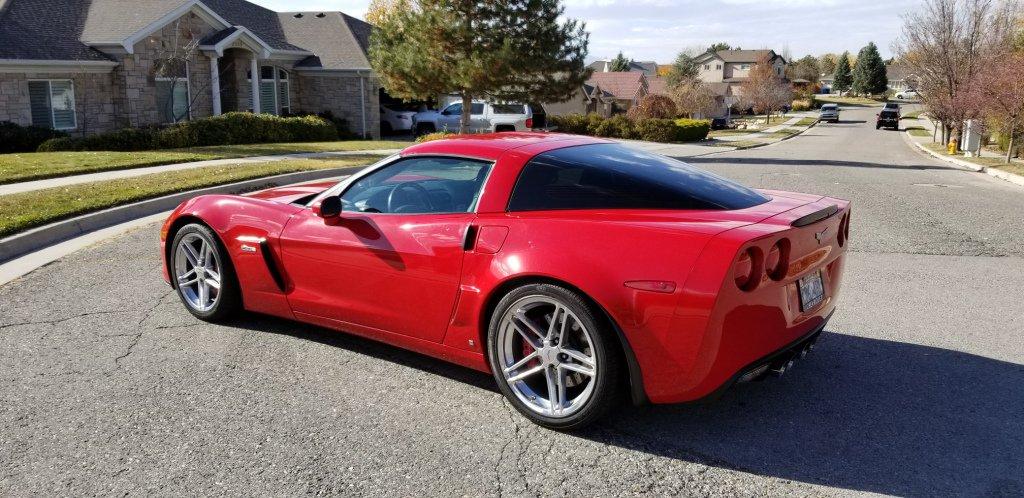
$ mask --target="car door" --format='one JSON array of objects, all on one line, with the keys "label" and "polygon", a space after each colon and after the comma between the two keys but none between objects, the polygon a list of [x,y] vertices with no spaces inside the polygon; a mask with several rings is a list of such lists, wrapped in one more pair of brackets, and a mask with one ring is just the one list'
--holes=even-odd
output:
[{"label": "car door", "polygon": [[436,342],[442,342],[458,293],[464,253],[463,246],[470,225],[475,218],[475,205],[492,163],[472,159],[441,157],[415,157],[400,159],[351,183],[341,195],[343,210],[340,221],[327,222],[308,209],[296,214],[282,232],[281,249],[283,268],[292,285],[287,298],[295,315],[325,318],[342,325],[350,324]]},{"label": "car door", "polygon": [[448,106],[441,113],[439,119],[439,127],[438,131],[443,131],[458,132],[460,124],[462,109],[462,103],[456,103]]}]

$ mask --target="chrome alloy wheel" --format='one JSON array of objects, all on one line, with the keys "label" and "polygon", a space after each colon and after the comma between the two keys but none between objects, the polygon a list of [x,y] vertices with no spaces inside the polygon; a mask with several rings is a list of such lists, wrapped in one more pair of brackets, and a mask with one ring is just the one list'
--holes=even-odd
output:
[{"label": "chrome alloy wheel", "polygon": [[200,312],[206,312],[215,307],[220,297],[221,279],[221,267],[217,252],[210,241],[195,233],[189,233],[181,238],[174,252],[174,268],[177,285],[187,304],[193,309]]},{"label": "chrome alloy wheel", "polygon": [[521,299],[508,308],[500,322],[497,338],[499,368],[514,394],[531,410],[543,416],[555,418],[567,417],[582,408],[592,396],[599,367],[594,350],[594,339],[578,317],[557,299],[539,295],[532,295]]}]

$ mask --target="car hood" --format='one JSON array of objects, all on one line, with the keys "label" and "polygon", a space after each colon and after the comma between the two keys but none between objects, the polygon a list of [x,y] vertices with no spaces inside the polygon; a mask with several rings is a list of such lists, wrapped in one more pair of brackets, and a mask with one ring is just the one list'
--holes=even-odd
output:
[{"label": "car hood", "polygon": [[336,185],[339,181],[336,180],[332,181],[319,181],[267,189],[245,195],[249,197],[283,203],[291,203],[301,198],[320,193]]}]

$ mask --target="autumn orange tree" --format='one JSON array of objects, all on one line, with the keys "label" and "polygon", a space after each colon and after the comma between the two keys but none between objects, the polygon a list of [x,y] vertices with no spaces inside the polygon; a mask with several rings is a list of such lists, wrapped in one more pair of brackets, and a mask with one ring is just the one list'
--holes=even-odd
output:
[{"label": "autumn orange tree", "polygon": [[750,70],[748,79],[742,83],[740,89],[741,93],[740,97],[741,102],[754,109],[756,113],[766,113],[766,123],[770,123],[770,115],[780,110],[792,101],[793,96],[790,88],[775,71],[771,57],[766,53],[760,57],[754,67]]},{"label": "autumn orange tree", "polygon": [[1008,140],[1006,163],[1011,162],[1015,147],[1015,139],[1024,133],[1024,53],[1017,52],[1002,55],[999,59],[999,63],[988,66],[979,76],[972,86],[975,97],[974,101],[978,102],[982,108],[982,113]]}]

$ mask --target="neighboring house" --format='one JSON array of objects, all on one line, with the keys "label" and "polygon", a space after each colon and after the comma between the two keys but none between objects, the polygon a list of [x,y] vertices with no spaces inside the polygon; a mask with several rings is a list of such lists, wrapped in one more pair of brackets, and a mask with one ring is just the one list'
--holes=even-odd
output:
[{"label": "neighboring house", "polygon": [[834,81],[834,75],[830,74],[826,75],[824,74],[820,77],[819,81],[821,85],[821,93],[831,93],[832,88]]},{"label": "neighboring house", "polygon": [[699,71],[698,78],[707,83],[724,83],[729,84],[732,95],[738,95],[740,86],[748,79],[750,71],[763,56],[767,55],[772,63],[774,71],[780,78],[784,79],[786,60],[772,50],[721,50],[716,52],[707,52],[694,59]]},{"label": "neighboring house", "polygon": [[[659,66],[655,61],[631,61],[629,72],[640,72],[649,78],[658,76]],[[611,61],[603,60],[597,60],[588,65],[595,73],[610,72]]]},{"label": "neighboring house", "polygon": [[589,114],[594,113],[604,117],[609,117],[613,110],[614,95],[604,91],[596,84],[592,84],[588,82],[575,92],[571,98],[565,102],[551,103],[544,103],[543,106],[546,113],[552,116],[559,116],[573,114]]},{"label": "neighboring house", "polygon": [[233,111],[253,111],[280,115],[328,111],[347,120],[352,131],[367,136],[379,136],[379,84],[371,71],[367,56],[371,25],[339,12],[277,13],[243,0],[0,0],[0,120],[59,129],[78,135],[131,127],[158,125]]},{"label": "neighboring house", "polygon": [[612,113],[624,112],[638,103],[643,97],[649,93],[648,86],[648,81],[643,72],[637,71],[628,72],[595,72],[585,84],[598,88],[614,102]]},{"label": "neighboring house", "polygon": [[900,92],[910,90],[916,90],[920,84],[920,78],[901,65],[894,63],[886,64],[886,72],[889,90],[896,92]]}]

